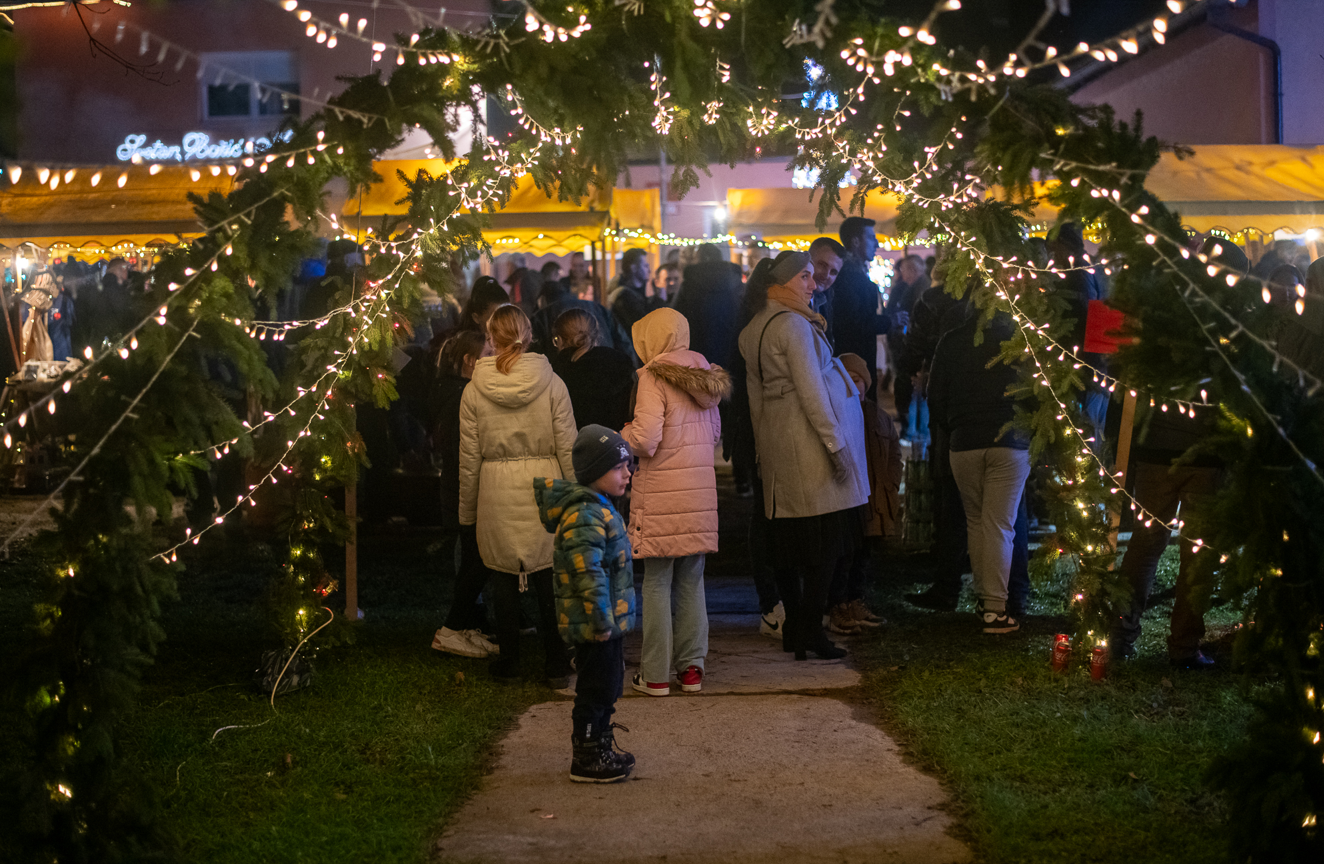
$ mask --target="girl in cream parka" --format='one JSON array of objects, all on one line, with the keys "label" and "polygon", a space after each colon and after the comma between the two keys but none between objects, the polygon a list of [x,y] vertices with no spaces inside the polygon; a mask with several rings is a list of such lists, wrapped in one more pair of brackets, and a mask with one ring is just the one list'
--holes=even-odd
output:
[{"label": "girl in cream parka", "polygon": [[643,612],[643,649],[641,669],[632,682],[634,689],[651,695],[668,696],[673,670],[684,692],[700,691],[709,638],[703,578],[705,555],[718,549],[718,523],[714,452],[721,430],[717,404],[731,392],[729,374],[689,348],[689,324],[682,314],[665,307],[647,315],[631,328],[634,345],[644,365],[640,370],[633,419],[620,432],[640,459],[632,490],[629,533],[635,558],[644,559]]},{"label": "girl in cream parka", "polygon": [[573,478],[572,449],[577,432],[568,392],[544,356],[525,352],[532,338],[529,318],[515,305],[503,305],[488,321],[489,340],[497,356],[479,359],[460,403],[460,525],[476,525],[477,544],[484,564],[491,573],[500,657],[491,667],[495,677],[516,678],[519,668],[519,592],[532,585],[537,595],[539,633],[546,652],[546,678],[555,690],[568,686],[571,669],[566,649],[559,635],[552,582],[553,542],[542,523],[532,491],[533,477]]}]

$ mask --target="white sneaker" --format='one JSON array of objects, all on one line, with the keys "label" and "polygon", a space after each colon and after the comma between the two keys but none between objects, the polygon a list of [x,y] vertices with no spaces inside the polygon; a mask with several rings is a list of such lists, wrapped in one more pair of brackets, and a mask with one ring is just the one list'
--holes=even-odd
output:
[{"label": "white sneaker", "polygon": [[485,656],[499,656],[500,652],[499,646],[495,643],[491,641],[480,630],[474,629],[461,631],[461,635],[465,637],[474,645],[486,652]]},{"label": "white sneaker", "polygon": [[435,634],[431,645],[432,649],[461,656],[473,658],[480,658],[488,656],[488,652],[469,638],[468,634],[475,631],[455,631],[442,626]]},{"label": "white sneaker", "polygon": [[761,616],[761,621],[759,630],[760,634],[777,639],[783,638],[784,632],[785,612],[783,603],[779,602],[770,613]]}]

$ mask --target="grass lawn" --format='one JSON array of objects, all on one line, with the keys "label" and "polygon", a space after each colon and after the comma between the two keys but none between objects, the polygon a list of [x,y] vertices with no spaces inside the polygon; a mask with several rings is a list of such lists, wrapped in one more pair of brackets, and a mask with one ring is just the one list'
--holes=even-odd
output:
[{"label": "grass lawn", "polygon": [[[367,611],[353,645],[322,650],[317,656],[315,685],[307,691],[276,697],[275,710],[250,682],[260,654],[275,644],[264,624],[263,594],[280,554],[263,544],[214,544],[180,580],[180,602],[171,605],[165,622],[169,638],[146,678],[136,714],[124,730],[123,753],[130,767],[146,775],[161,795],[163,822],[178,860],[230,864],[242,862],[413,862],[426,860],[443,819],[462,803],[481,775],[493,743],[527,704],[547,695],[530,655],[528,685],[495,687],[486,676],[486,662],[442,655],[428,648],[443,606],[449,603],[449,558],[434,547],[437,535],[369,536],[360,541],[360,605]],[[2,622],[8,633],[33,595],[30,575],[40,564],[30,560],[11,569]]]},{"label": "grass lawn", "polygon": [[[979,634],[970,604],[954,615],[923,612],[902,601],[909,580],[923,577],[922,564],[912,559],[875,597],[894,625],[879,638],[861,641],[856,654],[866,670],[864,692],[919,765],[939,775],[954,799],[963,832],[983,861],[1006,862],[1214,862],[1228,858],[1220,828],[1225,804],[1203,782],[1209,761],[1240,736],[1250,712],[1239,678],[1223,668],[1213,672],[1179,672],[1168,666],[1164,644],[1172,602],[1161,602],[1148,611],[1138,659],[1114,669],[1103,683],[1091,681],[1086,667],[1055,675],[1049,665],[1053,633],[1066,629],[1060,601],[1062,585],[1038,585],[1034,614],[1020,633],[1001,637]],[[1237,616],[1225,606],[1209,614],[1210,637],[1229,630]],[[1175,549],[1170,549],[1160,573],[1158,591],[1175,578]]]},{"label": "grass lawn", "polygon": [[[427,647],[449,598],[450,566],[433,533],[376,534],[360,541],[361,604],[367,612],[355,644],[319,652],[316,683],[309,691],[277,698],[275,712],[250,683],[260,652],[274,645],[263,622],[263,594],[281,552],[257,542],[201,546],[165,619],[170,638],[147,676],[138,709],[123,731],[126,764],[149,777],[162,798],[163,823],[179,860],[237,864],[276,862],[423,862],[446,820],[476,785],[496,741],[524,707],[549,695],[537,677],[538,648],[526,651],[528,684],[501,688],[488,683],[484,662],[439,655]],[[1227,671],[1178,673],[1168,667],[1162,648],[1170,602],[1150,611],[1139,659],[1096,684],[1081,667],[1055,676],[1048,665],[1052,634],[1063,629],[1059,585],[1038,585],[1036,614],[1020,634],[987,638],[976,631],[973,615],[923,613],[900,599],[928,571],[924,556],[890,559],[874,599],[892,622],[879,636],[856,641],[854,654],[866,681],[857,695],[873,706],[919,765],[941,778],[953,800],[960,831],[982,860],[993,862],[1214,862],[1226,859],[1219,829],[1224,806],[1202,780],[1210,759],[1240,735],[1249,712],[1239,679]],[[14,655],[18,624],[30,607],[41,562],[20,553],[0,571],[0,676]],[[731,531],[731,549],[714,568],[713,578],[741,576],[740,532]],[[1211,631],[1226,630],[1236,618],[1226,607],[1210,614]],[[739,522],[740,501],[722,518]],[[1158,587],[1172,581],[1170,561]]]}]

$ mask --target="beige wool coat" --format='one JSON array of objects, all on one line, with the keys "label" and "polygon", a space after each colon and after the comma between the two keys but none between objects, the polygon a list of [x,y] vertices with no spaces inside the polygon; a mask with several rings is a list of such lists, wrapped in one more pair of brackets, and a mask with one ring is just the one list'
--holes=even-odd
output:
[{"label": "beige wool coat", "polygon": [[[765,515],[769,518],[794,518],[820,515],[863,505],[869,498],[863,415],[857,388],[821,333],[801,315],[772,299],[741,333],[737,344],[747,365],[747,382],[760,474],[764,483]],[[844,451],[848,469],[846,481],[836,482],[829,454]]]},{"label": "beige wool coat", "polygon": [[669,558],[710,553],[718,551],[718,515],[713,452],[722,432],[717,404],[731,393],[730,376],[720,367],[710,365],[702,354],[689,350],[689,326],[684,316],[670,308],[656,310],[635,324],[632,330],[633,343],[645,365],[640,369],[633,418],[620,432],[639,458],[639,468],[633,480],[629,529],[632,550],[635,558]]},{"label": "beige wool coat", "polygon": [[460,404],[459,524],[477,526],[477,540],[483,563],[492,570],[512,574],[529,573],[553,566],[553,536],[543,527],[531,484],[535,477],[575,479],[571,455],[577,431],[568,391],[543,354],[523,354],[507,375],[498,371],[493,357],[479,359],[471,381],[465,389]]}]

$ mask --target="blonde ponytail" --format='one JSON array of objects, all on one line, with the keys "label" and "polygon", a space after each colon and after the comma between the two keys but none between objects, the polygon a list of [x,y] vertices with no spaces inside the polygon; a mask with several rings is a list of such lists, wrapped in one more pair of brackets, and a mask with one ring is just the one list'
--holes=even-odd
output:
[{"label": "blonde ponytail", "polygon": [[531,324],[527,316],[518,306],[506,304],[499,307],[488,321],[488,333],[496,352],[495,366],[501,374],[509,374],[532,340]]}]

